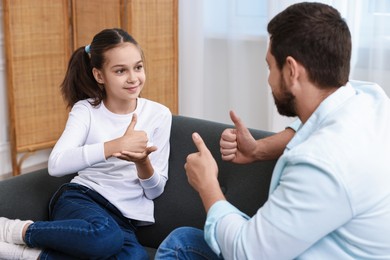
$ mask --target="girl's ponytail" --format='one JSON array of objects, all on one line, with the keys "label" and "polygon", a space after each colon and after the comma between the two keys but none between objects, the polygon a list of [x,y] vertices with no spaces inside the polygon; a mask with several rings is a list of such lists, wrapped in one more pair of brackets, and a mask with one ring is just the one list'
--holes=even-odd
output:
[{"label": "girl's ponytail", "polygon": [[[104,90],[100,88],[94,77],[92,73],[92,68],[90,60],[90,54],[86,52],[88,49],[84,47],[80,47],[73,53],[69,61],[67,71],[64,79],[61,85],[61,92],[68,107],[72,107],[74,104],[80,100],[91,98],[93,99],[92,104],[95,105],[99,104],[102,99],[104,95]],[[97,101],[97,104],[93,104]]]},{"label": "girl's ponytail", "polygon": [[95,35],[90,45],[78,48],[73,54],[69,62],[67,71],[64,79],[61,85],[61,91],[68,107],[72,107],[77,101],[85,99],[91,99],[90,102],[93,106],[99,105],[106,96],[106,93],[103,85],[98,84],[93,75],[92,70],[93,68],[102,69],[105,61],[105,52],[125,42],[128,42],[138,47],[140,51],[143,62],[144,58],[142,50],[136,40],[125,31],[118,28],[114,28],[112,29],[105,29]]}]

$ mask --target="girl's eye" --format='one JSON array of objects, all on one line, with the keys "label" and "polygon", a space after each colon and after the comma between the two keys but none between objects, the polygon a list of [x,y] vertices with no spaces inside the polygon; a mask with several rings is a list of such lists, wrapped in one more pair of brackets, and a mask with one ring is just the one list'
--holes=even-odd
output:
[{"label": "girl's eye", "polygon": [[135,69],[138,70],[138,71],[143,69],[143,65],[137,65]]},{"label": "girl's eye", "polygon": [[124,73],[124,69],[120,69],[115,72],[118,74],[123,74]]}]

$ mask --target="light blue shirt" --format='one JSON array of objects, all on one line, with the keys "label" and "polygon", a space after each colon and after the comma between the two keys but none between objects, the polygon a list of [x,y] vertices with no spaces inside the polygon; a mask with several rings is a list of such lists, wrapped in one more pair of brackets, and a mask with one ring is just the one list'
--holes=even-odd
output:
[{"label": "light blue shirt", "polygon": [[268,200],[251,219],[226,201],[219,201],[210,208],[205,226],[205,239],[216,253],[222,253],[224,259],[390,259],[390,100],[378,85],[371,83],[354,81],[340,88],[321,103],[305,124],[300,126],[294,137],[287,146],[285,151],[276,164],[272,177]]}]

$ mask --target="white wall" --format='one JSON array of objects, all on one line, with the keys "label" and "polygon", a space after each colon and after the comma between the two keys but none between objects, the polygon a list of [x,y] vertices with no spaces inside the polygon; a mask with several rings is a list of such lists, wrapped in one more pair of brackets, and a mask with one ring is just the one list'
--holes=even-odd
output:
[{"label": "white wall", "polygon": [[[241,117],[244,122],[250,122],[248,127],[262,129],[266,129],[268,120],[267,114],[268,106],[268,97],[269,88],[267,84],[267,70],[265,60],[265,51],[267,47],[267,39],[259,37],[241,39],[234,42],[234,51],[232,52],[231,40],[224,38],[207,38],[204,51],[204,67],[218,68],[211,70],[206,69],[204,76],[204,87],[205,91],[203,99],[203,103],[204,107],[209,108],[203,113],[206,119],[232,124],[229,115],[229,110],[233,110]],[[233,72],[236,75],[229,75]],[[226,55],[230,51],[231,55]]]},{"label": "white wall", "polygon": [[[0,32],[0,49],[1,47],[0,54],[0,175],[7,173],[11,171],[9,147],[8,128],[8,120],[7,97],[5,89],[5,69],[4,44],[3,27],[1,23]],[[3,17],[2,2],[0,5],[0,20],[3,21]]]}]

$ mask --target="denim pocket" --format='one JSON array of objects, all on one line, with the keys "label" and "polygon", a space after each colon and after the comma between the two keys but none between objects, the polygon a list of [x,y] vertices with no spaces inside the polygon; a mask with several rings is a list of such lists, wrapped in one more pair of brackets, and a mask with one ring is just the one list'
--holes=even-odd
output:
[{"label": "denim pocket", "polygon": [[66,183],[62,185],[61,185],[59,189],[55,192],[50,200],[49,205],[49,219],[52,219],[52,214],[54,207],[56,203],[63,193],[69,190],[77,190],[82,193],[84,194],[88,193],[89,190],[90,192],[90,188],[84,186],[76,183]]}]

